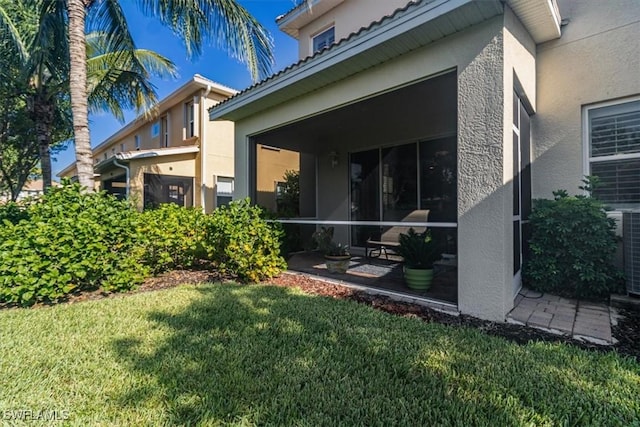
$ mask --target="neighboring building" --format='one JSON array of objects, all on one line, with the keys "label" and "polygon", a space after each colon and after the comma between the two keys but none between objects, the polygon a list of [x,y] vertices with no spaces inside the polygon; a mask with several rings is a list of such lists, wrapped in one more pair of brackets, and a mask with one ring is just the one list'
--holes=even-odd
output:
[{"label": "neighboring building", "polygon": [[457,255],[456,305],[461,312],[493,320],[504,320],[521,286],[520,274],[528,233],[527,217],[533,198],[550,198],[553,190],[563,188],[575,193],[583,175],[598,174],[605,184],[599,195],[615,208],[640,207],[640,8],[638,0],[480,0],[425,0],[419,1],[315,0],[311,7],[298,6],[276,20],[282,30],[299,40],[300,61],[210,109],[210,119],[235,121],[236,197],[258,196],[260,144],[300,153],[300,216],[336,226],[336,238],[358,248],[389,226],[398,225],[415,210],[429,210],[427,226],[446,240],[449,252]]},{"label": "neighboring building", "polygon": [[[211,211],[220,203],[226,203],[233,194],[234,169],[233,160],[233,123],[228,121],[210,122],[206,119],[207,109],[236,93],[233,89],[221,85],[199,75],[195,76],[157,104],[151,118],[142,116],[129,123],[93,149],[95,178],[99,188],[123,197],[129,194],[137,203],[140,208],[171,202],[187,207],[205,207],[205,211]],[[77,173],[74,163],[57,175],[61,177],[72,177]]]},{"label": "neighboring building", "polygon": [[[43,193],[43,179],[34,179],[36,180],[31,180],[25,183],[16,200],[19,201],[35,197],[40,197]],[[0,194],[0,202],[6,202],[10,200],[10,193],[8,194]],[[52,186],[57,186],[60,185],[56,182],[52,182]]]},{"label": "neighboring building", "polygon": [[[238,92],[198,75],[194,77],[157,104],[151,117],[140,116],[93,149],[93,153],[96,187],[125,198],[128,193],[140,208],[155,206],[161,203],[174,203],[187,207],[204,207],[207,212],[232,200],[234,193],[234,123],[229,121],[210,122],[206,116],[208,109]],[[280,180],[285,169],[298,169],[297,155],[292,156],[284,152],[265,159],[277,166],[261,179],[268,181]],[[59,177],[73,177],[77,174],[75,162],[59,173]],[[275,200],[275,188],[272,184],[269,194],[264,195],[264,200]]]}]

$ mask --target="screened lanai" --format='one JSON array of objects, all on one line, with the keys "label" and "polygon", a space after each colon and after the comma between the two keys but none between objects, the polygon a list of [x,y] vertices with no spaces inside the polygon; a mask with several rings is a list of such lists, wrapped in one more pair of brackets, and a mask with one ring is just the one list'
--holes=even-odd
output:
[{"label": "screened lanai", "polygon": [[[255,200],[259,199],[257,185],[268,166],[259,161],[262,149],[281,149],[299,152],[299,208],[281,219],[289,233],[289,249],[309,248],[312,233],[320,227],[334,227],[334,241],[349,245],[354,255],[355,271],[362,270],[360,277],[369,277],[380,286],[397,279],[400,259],[395,255],[393,245],[384,245],[389,240],[397,240],[399,232],[406,232],[410,226],[420,231],[429,229],[442,254],[440,267],[430,296],[455,304],[457,291],[456,259],[457,251],[457,106],[456,71],[443,74],[285,125],[251,137],[252,176],[250,182]],[[298,265],[299,270],[313,268],[303,266],[300,257],[289,265]],[[310,258],[306,264],[317,265],[316,260]],[[445,293],[440,287],[449,287]]]}]

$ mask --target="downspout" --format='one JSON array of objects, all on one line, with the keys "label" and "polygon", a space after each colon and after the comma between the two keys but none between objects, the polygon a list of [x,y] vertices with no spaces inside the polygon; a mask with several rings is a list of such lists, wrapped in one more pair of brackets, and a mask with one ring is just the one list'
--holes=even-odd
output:
[{"label": "downspout", "polygon": [[205,184],[207,175],[206,172],[206,124],[205,120],[207,117],[205,106],[205,101],[210,93],[212,88],[211,84],[207,84],[207,88],[201,100],[200,106],[201,114],[201,118],[200,122],[201,128],[200,142],[201,164],[201,201],[202,211],[206,213],[206,184]]},{"label": "downspout", "polygon": [[127,199],[129,198],[130,190],[130,168],[127,166],[118,162],[119,156],[119,152],[115,157],[113,163],[116,167],[119,167],[125,169],[126,175],[126,179],[125,194]]}]

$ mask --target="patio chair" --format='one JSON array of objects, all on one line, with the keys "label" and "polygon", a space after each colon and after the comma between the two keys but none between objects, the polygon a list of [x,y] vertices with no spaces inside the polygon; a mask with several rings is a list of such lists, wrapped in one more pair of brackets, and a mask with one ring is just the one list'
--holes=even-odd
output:
[{"label": "patio chair", "polygon": [[[383,253],[386,259],[389,260],[387,249],[393,250],[395,248],[399,247],[399,238],[400,234],[407,234],[410,228],[412,228],[418,233],[422,233],[426,231],[427,227],[395,226],[390,227],[382,233],[379,240],[375,240],[370,238],[366,241],[365,248],[365,254],[366,258],[375,257],[380,257]],[[401,222],[427,222],[428,220],[429,210],[415,210],[401,220]]]}]

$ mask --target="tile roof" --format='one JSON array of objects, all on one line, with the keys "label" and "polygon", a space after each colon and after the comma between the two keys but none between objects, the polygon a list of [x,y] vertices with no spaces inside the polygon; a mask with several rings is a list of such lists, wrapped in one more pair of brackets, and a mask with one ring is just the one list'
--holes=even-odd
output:
[{"label": "tile roof", "polygon": [[[292,64],[264,79],[240,91],[234,95],[215,105],[210,110],[214,110],[221,106],[225,105],[230,101],[235,99],[281,76],[299,68],[323,55],[328,51],[333,51],[342,47],[350,41],[360,35],[374,30],[379,26],[387,21],[395,19],[399,15],[410,9],[412,9],[423,3],[427,3],[434,0],[410,0],[406,6],[397,9],[389,15],[387,15],[365,27],[363,27],[336,42]],[[277,19],[283,19],[284,17],[302,6],[302,4],[295,7]]]}]

